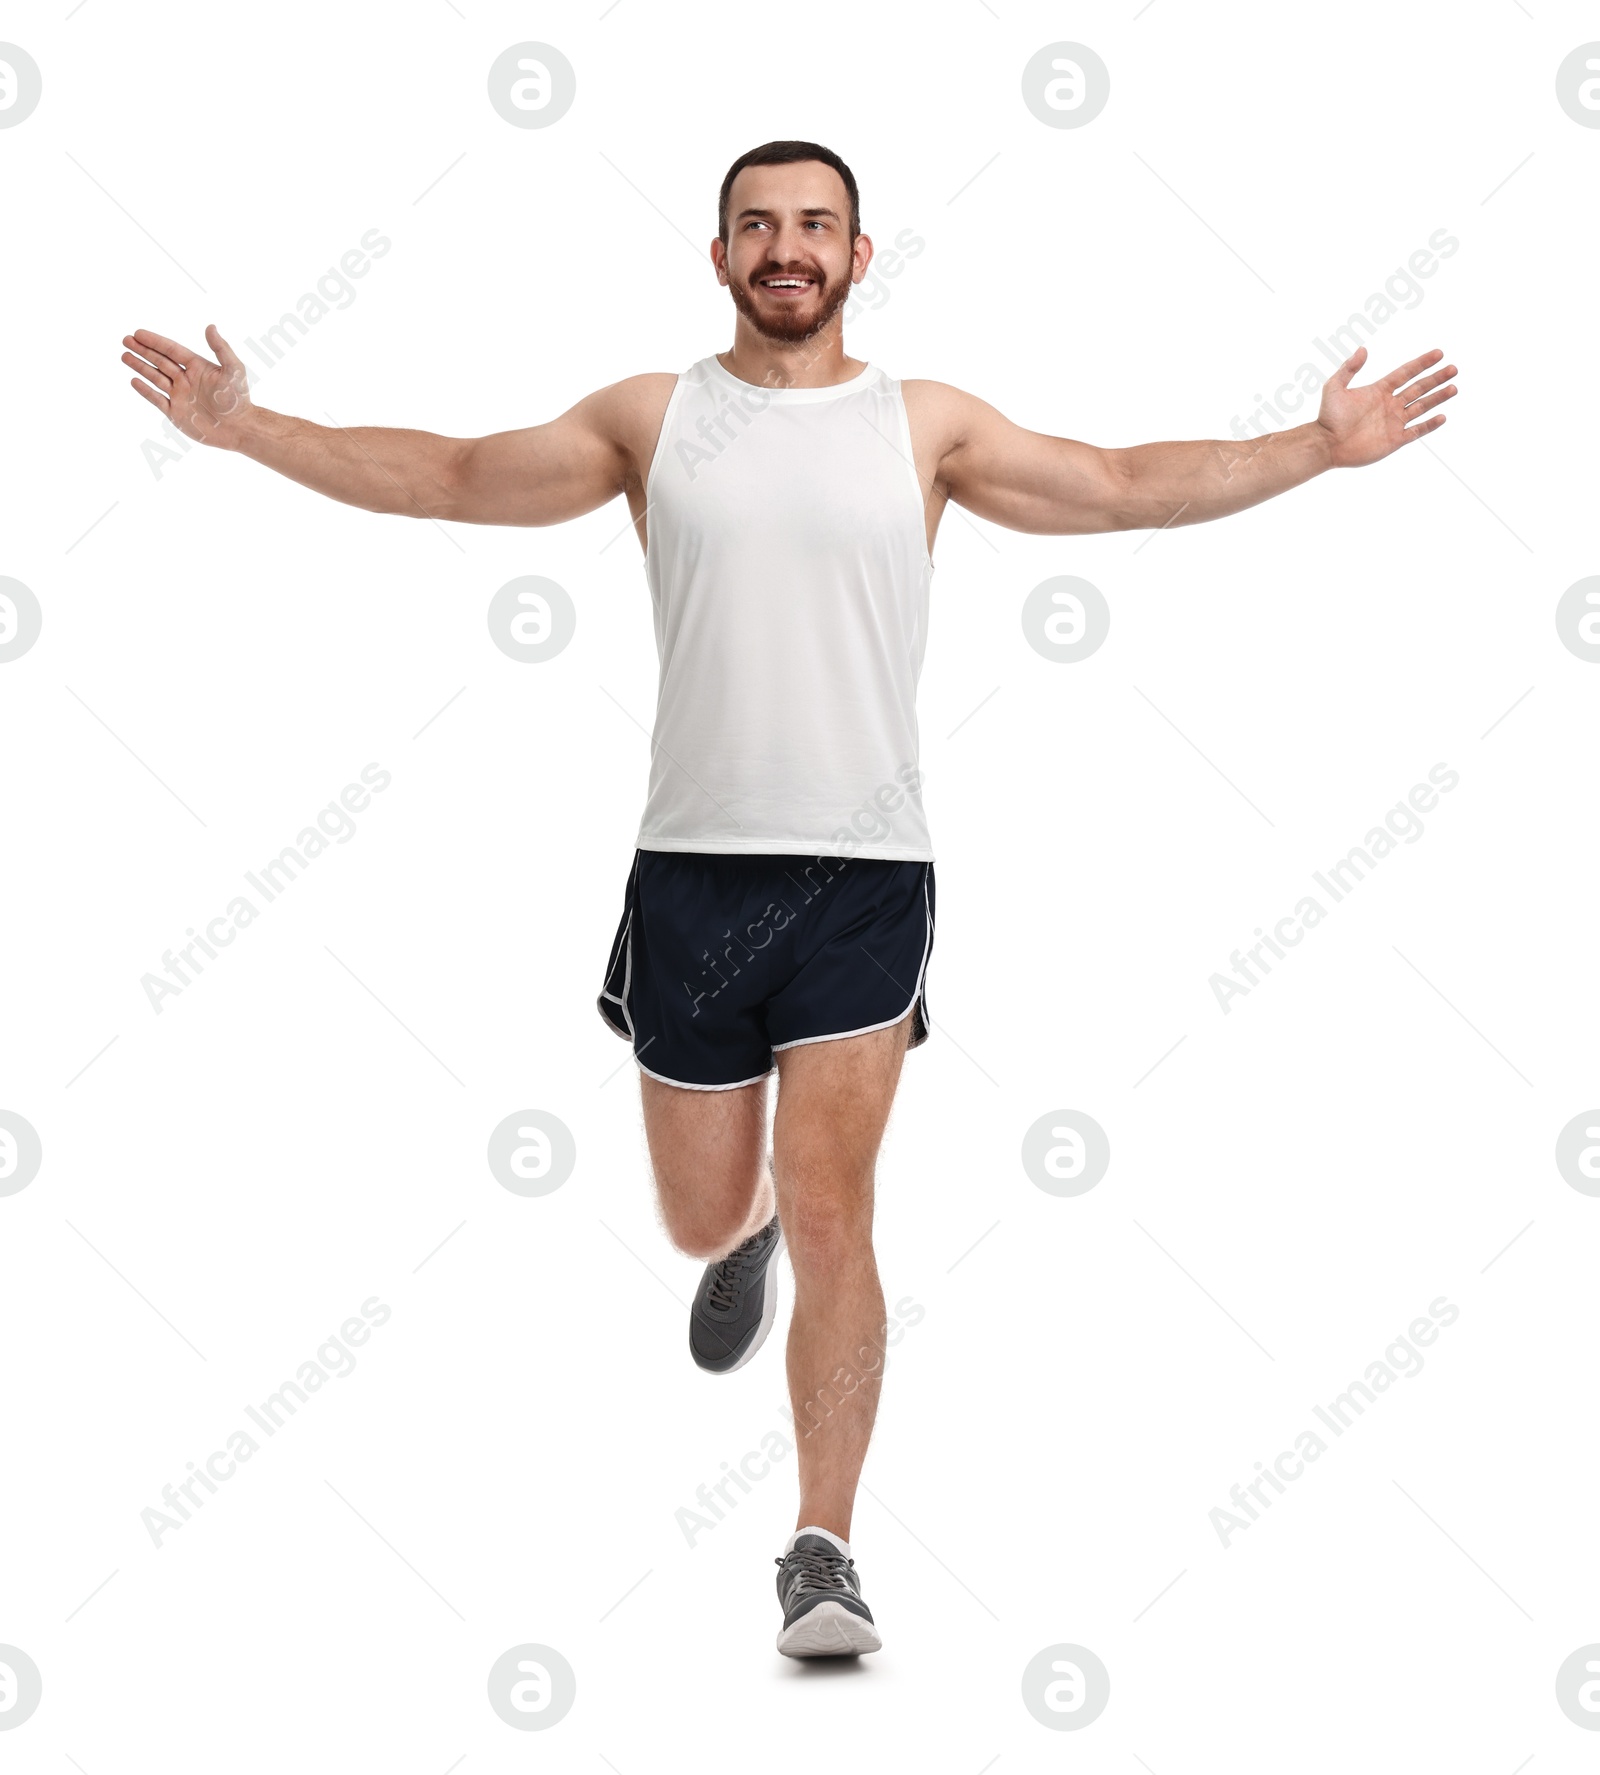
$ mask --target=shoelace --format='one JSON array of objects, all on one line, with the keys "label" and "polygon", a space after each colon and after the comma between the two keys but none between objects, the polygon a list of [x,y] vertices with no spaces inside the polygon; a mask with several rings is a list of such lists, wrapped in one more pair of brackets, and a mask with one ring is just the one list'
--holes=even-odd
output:
[{"label": "shoelace", "polygon": [[763,1228],[744,1242],[725,1258],[715,1265],[707,1296],[707,1304],[717,1310],[730,1311],[738,1305],[745,1285],[744,1268],[746,1262],[760,1251],[766,1238],[766,1229]]},{"label": "shoelace", "polygon": [[796,1589],[803,1591],[816,1590],[851,1590],[843,1575],[845,1569],[853,1569],[854,1561],[834,1552],[796,1548],[786,1555],[775,1558],[775,1564],[781,1567],[793,1563],[797,1574]]}]

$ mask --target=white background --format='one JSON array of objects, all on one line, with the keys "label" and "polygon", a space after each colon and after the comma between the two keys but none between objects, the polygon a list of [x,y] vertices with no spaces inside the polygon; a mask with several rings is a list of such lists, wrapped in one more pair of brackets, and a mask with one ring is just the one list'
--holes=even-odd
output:
[{"label": "white background", "polygon": [[[1600,140],[1556,105],[1556,66],[1600,30],[1592,8],[1550,0],[1362,10],[1190,4],[678,5],[115,6],[4,7],[0,30],[43,68],[44,102],[0,143],[8,366],[0,562],[43,606],[39,644],[0,671],[5,846],[0,1105],[39,1130],[40,1175],[0,1205],[5,1509],[0,1634],[42,1670],[44,1703],[3,1747],[16,1771],[287,1767],[648,1772],[758,1756],[764,1768],[1127,1769],[1590,1768],[1599,1745],[1556,1707],[1556,1668],[1600,1633],[1594,1502],[1597,1214],[1554,1165],[1557,1132],[1596,1103],[1593,791],[1598,673],[1559,644],[1555,600],[1597,564],[1593,527],[1595,176]],[[879,1250],[887,1295],[926,1309],[893,1352],[852,1540],[886,1649],[851,1669],[779,1658],[772,1560],[793,1522],[792,1456],[690,1549],[674,1514],[784,1420],[780,1343],[727,1381],[689,1365],[683,1311],[699,1267],[670,1250],[653,1211],[631,1060],[593,1011],[645,789],[655,665],[644,573],[620,503],[554,531],[476,529],[365,515],[198,446],[154,474],[140,446],[161,432],[118,360],[125,331],[256,338],[373,227],[393,249],[256,387],[262,404],[315,419],[479,433],[537,422],[629,372],[679,369],[731,340],[731,307],[705,262],[721,174],[744,148],[790,134],[826,141],[854,166],[868,233],[927,242],[846,344],[895,374],[956,382],[1030,426],[1108,444],[1223,435],[1441,227],[1461,246],[1374,340],[1373,373],[1439,344],[1462,369],[1438,437],[1213,526],[1087,539],[1023,537],[947,514],[920,706],[939,895],[930,1045],[910,1058],[880,1169]],[[1461,784],[1273,974],[1223,1015],[1207,980],[1443,761]],[[338,844],[158,1016],[139,984],[374,760],[394,778]],[[330,1383],[158,1551],[140,1520],[374,1294],[393,1309],[347,1378]],[[1347,1435],[1225,1550],[1208,1518],[1442,1295],[1460,1318]],[[489,641],[488,598],[524,572],[558,579],[578,606],[576,640],[548,665],[515,664]],[[1023,641],[1022,599],[1055,573],[1089,577],[1112,607],[1110,640],[1082,665],[1049,664]],[[577,1672],[577,1704],[552,1730],[518,1735],[486,1703],[488,1667],[521,1642],[555,1646]],[[577,69],[577,103],[550,129],[513,129],[486,102],[489,63],[526,39],[556,44]],[[1111,102],[1089,127],[1047,129],[1021,103],[1023,64],[1061,38],[1090,44],[1111,69]],[[1022,1133],[1060,1107],[1094,1116],[1112,1142],[1109,1174],[1082,1198],[1047,1196],[1022,1171]],[[1104,1659],[1112,1698],[1092,1726],[1058,1737],[1023,1708],[1023,1666],[1062,1641]],[[577,1170],[552,1196],[512,1196],[484,1161],[495,1124],[537,1107],[574,1131]]]}]

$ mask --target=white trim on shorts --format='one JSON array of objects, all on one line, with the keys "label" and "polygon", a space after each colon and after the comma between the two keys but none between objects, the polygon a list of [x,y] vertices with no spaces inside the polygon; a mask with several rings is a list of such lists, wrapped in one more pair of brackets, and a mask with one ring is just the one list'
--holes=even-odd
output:
[{"label": "white trim on shorts", "polygon": [[[618,1004],[627,1027],[626,1039],[631,1043],[637,1038],[627,1000],[628,989],[631,982],[631,931],[632,909],[630,905],[624,935],[625,959],[623,991],[621,996],[611,994],[602,988],[601,997]],[[622,1032],[616,1030],[613,1024],[613,1032],[620,1036]]]},{"label": "white trim on shorts", "polygon": [[693,1084],[675,1080],[654,1072],[643,1064],[635,1054],[635,1061],[640,1070],[652,1078],[676,1087],[689,1090],[714,1092],[735,1089],[762,1081],[770,1075],[774,1068],[770,1067],[764,1072],[752,1078],[723,1085],[713,1085]]},{"label": "white trim on shorts", "polygon": [[[600,996],[618,1004],[628,1028],[627,1038],[632,1044],[637,1038],[627,1000],[632,970],[631,907],[624,938],[624,969],[623,992],[621,997],[603,990]],[[763,1073],[752,1078],[723,1085],[709,1085],[693,1084],[669,1078],[643,1065],[636,1051],[633,1056],[638,1069],[657,1081],[682,1089],[706,1091],[718,1091],[736,1089],[766,1079],[774,1069],[770,1066]],[[620,1037],[623,1033],[612,1026],[613,1033]]]},{"label": "white trim on shorts", "polygon": [[795,1040],[773,1046],[773,1052],[785,1051],[796,1046],[813,1044],[847,1038],[896,1026],[914,1011],[917,997],[913,996],[911,1003],[904,1012],[884,1022],[856,1029]]},{"label": "white trim on shorts", "polygon": [[[858,1029],[804,1038],[773,1045],[774,1053],[795,1047],[846,1038],[895,1026],[913,1013],[922,994],[933,931],[931,910],[928,903],[927,874],[925,869],[924,891],[926,927],[925,944],[915,987],[906,1010],[891,1019]],[[931,1034],[931,1019],[927,1026]]]}]

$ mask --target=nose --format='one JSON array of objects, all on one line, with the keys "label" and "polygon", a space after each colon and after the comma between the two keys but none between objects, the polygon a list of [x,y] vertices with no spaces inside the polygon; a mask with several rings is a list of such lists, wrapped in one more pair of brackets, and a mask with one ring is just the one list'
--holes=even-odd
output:
[{"label": "nose", "polygon": [[797,268],[806,264],[808,243],[798,222],[780,223],[777,236],[772,243],[771,252],[774,260],[786,268]]}]

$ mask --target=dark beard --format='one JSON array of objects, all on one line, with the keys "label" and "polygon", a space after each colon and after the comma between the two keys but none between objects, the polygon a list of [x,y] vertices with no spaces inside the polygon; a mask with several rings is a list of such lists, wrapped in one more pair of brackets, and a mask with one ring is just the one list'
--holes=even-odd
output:
[{"label": "dark beard", "polygon": [[[801,343],[813,337],[829,324],[839,312],[848,298],[852,286],[847,275],[833,284],[823,282],[820,288],[820,301],[814,319],[806,319],[800,314],[781,311],[775,320],[766,318],[759,313],[747,287],[736,280],[730,280],[729,288],[738,312],[765,338],[778,343],[792,344]],[[754,282],[763,277],[784,275],[784,267],[762,266],[750,281]]]}]

